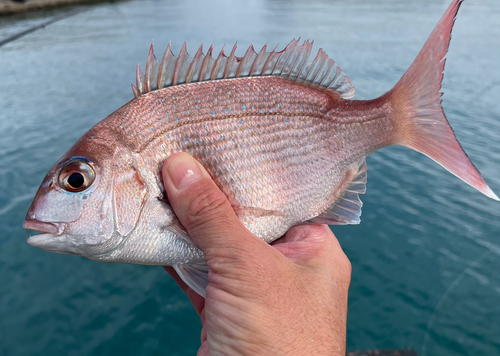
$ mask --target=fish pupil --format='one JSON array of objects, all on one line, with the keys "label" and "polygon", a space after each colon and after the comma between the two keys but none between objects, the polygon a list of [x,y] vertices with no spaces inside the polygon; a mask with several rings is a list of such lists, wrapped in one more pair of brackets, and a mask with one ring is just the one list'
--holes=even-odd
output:
[{"label": "fish pupil", "polygon": [[68,178],[67,182],[70,187],[75,188],[79,188],[83,186],[84,182],[84,177],[81,173],[77,172],[73,172]]}]

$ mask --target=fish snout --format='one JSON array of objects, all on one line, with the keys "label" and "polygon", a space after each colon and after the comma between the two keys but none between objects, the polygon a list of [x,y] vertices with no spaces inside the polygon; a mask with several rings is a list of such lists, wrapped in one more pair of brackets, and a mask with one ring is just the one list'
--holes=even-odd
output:
[{"label": "fish snout", "polygon": [[65,253],[69,253],[68,249],[66,246],[65,239],[63,234],[65,223],[58,223],[44,222],[34,219],[27,219],[23,222],[23,228],[27,230],[34,230],[42,233],[40,234],[30,236],[27,242],[32,246],[40,248],[47,251]]},{"label": "fish snout", "polygon": [[63,224],[57,223],[52,223],[39,221],[35,219],[30,219],[29,216],[29,211],[26,219],[23,224],[23,228],[27,230],[33,230],[38,231],[44,233],[59,235],[61,235],[63,231]]},{"label": "fish snout", "polygon": [[[29,209],[26,215],[25,220],[26,220],[25,223],[29,220],[36,220],[35,211],[34,204],[35,206],[34,201],[29,208]],[[23,226],[24,228],[24,223]],[[25,229],[27,229],[26,227]]]}]

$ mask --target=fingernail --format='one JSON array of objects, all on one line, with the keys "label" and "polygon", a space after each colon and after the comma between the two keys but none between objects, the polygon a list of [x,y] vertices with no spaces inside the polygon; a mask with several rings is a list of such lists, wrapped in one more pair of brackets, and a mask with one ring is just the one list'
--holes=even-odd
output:
[{"label": "fingernail", "polygon": [[189,155],[185,154],[181,154],[171,162],[168,166],[167,171],[170,178],[172,182],[176,188],[183,188],[195,182],[201,178],[202,174],[199,166],[196,160]]}]

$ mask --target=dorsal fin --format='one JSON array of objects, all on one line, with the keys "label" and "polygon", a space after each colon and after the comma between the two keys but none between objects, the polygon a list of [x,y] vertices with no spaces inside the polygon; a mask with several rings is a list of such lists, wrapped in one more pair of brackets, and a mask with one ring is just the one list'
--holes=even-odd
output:
[{"label": "dorsal fin", "polygon": [[212,45],[205,56],[202,44],[192,59],[187,52],[187,42],[184,43],[177,58],[173,55],[169,44],[160,63],[156,58],[151,44],[144,75],[137,66],[136,85],[131,86],[136,97],[151,91],[175,85],[212,80],[236,78],[254,76],[279,76],[291,81],[335,92],[343,98],[348,99],[354,96],[354,87],[349,79],[330,57],[320,48],[313,62],[308,62],[314,41],[305,41],[299,46],[299,40],[294,39],[281,51],[266,52],[267,44],[257,53],[251,44],[242,58],[235,55],[237,44],[232,48],[229,58],[225,53],[223,48],[215,60],[212,56]]}]

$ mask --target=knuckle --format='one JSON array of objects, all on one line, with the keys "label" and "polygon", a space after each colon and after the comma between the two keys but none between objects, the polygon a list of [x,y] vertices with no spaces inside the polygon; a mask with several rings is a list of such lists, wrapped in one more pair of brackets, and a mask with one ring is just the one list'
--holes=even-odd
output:
[{"label": "knuckle", "polygon": [[341,279],[347,284],[350,284],[351,278],[352,269],[352,265],[345,253],[342,253],[338,260],[338,268],[340,275]]},{"label": "knuckle", "polygon": [[201,186],[193,192],[194,196],[187,210],[186,223],[190,228],[196,228],[207,223],[215,219],[219,220],[225,218],[227,214],[227,210],[230,206],[224,194],[219,190],[214,187],[205,185],[206,186]]},{"label": "knuckle", "polygon": [[331,261],[330,266],[332,268],[332,272],[336,275],[339,281],[340,282],[346,285],[350,285],[352,270],[352,266],[351,262],[348,257],[343,250],[338,240],[332,235],[328,240],[328,247],[324,250],[326,250],[328,260]]},{"label": "knuckle", "polygon": [[343,266],[346,272],[346,274],[350,276],[352,272],[352,265],[350,261],[346,255],[344,254],[343,262]]}]

